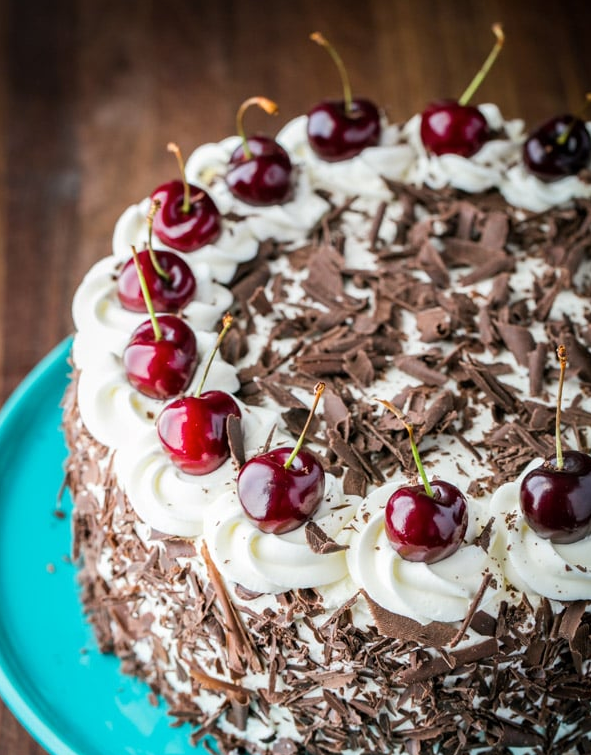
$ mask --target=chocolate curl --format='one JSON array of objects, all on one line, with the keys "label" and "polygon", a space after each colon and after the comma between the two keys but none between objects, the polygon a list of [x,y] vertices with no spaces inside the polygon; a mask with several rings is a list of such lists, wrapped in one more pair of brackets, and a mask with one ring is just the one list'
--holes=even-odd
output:
[{"label": "chocolate curl", "polygon": [[242,705],[248,704],[250,697],[250,691],[238,685],[212,677],[202,672],[190,667],[189,672],[191,678],[198,682],[199,685],[205,689],[216,692],[222,692]]},{"label": "chocolate curl", "polygon": [[207,569],[208,575],[223,613],[225,624],[226,647],[228,655],[228,665],[232,671],[241,676],[245,674],[245,667],[250,667],[255,671],[261,671],[262,667],[259,659],[239,618],[235,608],[229,597],[222,578],[210,555],[207,545],[204,540],[201,552]]}]

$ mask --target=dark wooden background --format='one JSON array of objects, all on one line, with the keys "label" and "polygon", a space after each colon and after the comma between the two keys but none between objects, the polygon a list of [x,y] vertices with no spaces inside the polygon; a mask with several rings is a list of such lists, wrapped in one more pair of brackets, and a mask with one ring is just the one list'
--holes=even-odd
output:
[{"label": "dark wooden background", "polygon": [[[337,75],[327,55],[307,39],[310,32],[320,30],[336,44],[349,69],[354,92],[375,100],[396,120],[405,119],[435,97],[460,95],[492,45],[491,23],[502,21],[507,35],[505,51],[474,101],[496,101],[508,117],[523,117],[529,126],[562,111],[578,110],[591,86],[591,2],[584,0],[280,0],[102,0],[0,0],[0,404],[44,354],[71,332],[70,306],[73,292],[89,265],[109,253],[113,225],[122,209],[150,193],[157,184],[176,176],[174,161],[164,148],[169,140],[177,141],[187,156],[197,144],[234,133],[235,110],[244,99],[257,93],[276,99],[281,111],[278,120],[251,111],[247,126],[274,132],[287,120],[307,110],[321,98],[340,95]],[[44,753],[0,702],[0,752],[4,755],[40,755]]]}]

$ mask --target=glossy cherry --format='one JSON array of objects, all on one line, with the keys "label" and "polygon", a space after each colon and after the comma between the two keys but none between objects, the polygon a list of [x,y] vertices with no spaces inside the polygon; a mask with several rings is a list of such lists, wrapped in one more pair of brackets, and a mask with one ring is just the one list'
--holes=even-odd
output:
[{"label": "glossy cherry", "polygon": [[395,491],[388,499],[385,510],[385,530],[389,541],[400,556],[406,560],[433,563],[453,554],[462,543],[468,523],[467,501],[461,491],[455,486],[448,482],[436,480],[430,483],[431,495],[426,492],[424,485],[404,486]]},{"label": "glossy cherry", "polygon": [[[173,252],[161,250],[155,251],[152,246],[152,231],[153,217],[160,204],[154,201],[147,219],[149,228],[148,241],[148,249],[138,252],[138,260],[148,288],[153,307],[156,312],[174,312],[183,308],[194,298],[196,290],[196,280],[189,266],[179,255]],[[148,312],[133,255],[122,268],[117,281],[117,295],[123,307],[134,312]]]},{"label": "glossy cherry", "polygon": [[531,173],[543,181],[552,182],[577,173],[584,168],[589,166],[591,155],[591,138],[583,120],[567,114],[550,119],[533,131],[524,144],[523,149],[523,159],[526,166]]},{"label": "glossy cherry", "polygon": [[313,454],[306,450],[302,450],[303,441],[313,415],[325,386],[320,382],[315,389],[315,399],[309,416],[298,442],[294,448],[277,448],[252,458],[243,465],[238,476],[237,485],[238,497],[246,515],[261,531],[278,535],[296,529],[313,516],[323,499],[325,487],[325,475],[321,464]]},{"label": "glossy cherry", "polygon": [[529,526],[539,535],[556,543],[573,543],[591,535],[591,456],[578,451],[566,451],[563,456],[562,468],[558,468],[556,456],[552,456],[540,466],[530,471],[522,481],[520,492],[520,502],[524,517]]},{"label": "glossy cherry", "polygon": [[160,208],[154,216],[154,232],[161,241],[178,251],[185,252],[194,251],[216,240],[221,233],[221,219],[219,211],[210,196],[203,190],[188,183],[184,177],[184,165],[178,146],[170,142],[167,148],[177,156],[183,180],[174,180],[160,186],[153,191],[151,198],[160,202]]},{"label": "glossy cherry", "polygon": [[153,398],[164,399],[175,396],[187,389],[196,369],[198,358],[195,334],[185,321],[172,314],[166,314],[156,317],[151,301],[147,285],[137,258],[137,251],[132,247],[137,272],[150,314],[150,319],[142,323],[133,333],[123,353],[123,363],[129,382],[140,392]]},{"label": "glossy cherry", "polygon": [[243,125],[243,117],[246,109],[252,105],[257,105],[270,114],[277,114],[277,107],[275,103],[263,97],[252,97],[245,101],[238,110],[237,119],[237,133],[241,136],[242,144],[235,149],[230,158],[226,181],[233,195],[245,203],[257,206],[280,204],[288,200],[292,193],[292,163],[285,149],[270,137],[259,135],[246,137]]},{"label": "glossy cherry", "polygon": [[430,103],[422,113],[420,129],[421,140],[428,151],[436,155],[452,153],[465,157],[473,156],[490,137],[490,130],[484,115],[474,106],[468,105],[469,101],[494,62],[504,43],[504,35],[500,25],[496,24],[492,27],[497,41],[485,62],[459,100],[443,99]]},{"label": "glossy cherry", "polygon": [[123,355],[123,362],[127,376],[131,384],[140,392],[153,398],[164,399],[176,396],[186,390],[194,374],[197,364],[197,348],[195,334],[183,319],[171,314],[163,314],[157,318],[160,336],[156,336],[152,320],[145,321],[134,331]]},{"label": "glossy cherry", "polygon": [[371,101],[361,98],[352,98],[350,83],[343,63],[337,52],[319,32],[311,34],[311,39],[325,48],[333,59],[339,71],[343,87],[344,96],[342,100],[326,100],[313,107],[308,114],[307,130],[308,140],[314,152],[327,161],[338,161],[352,158],[368,147],[375,146],[379,143],[381,134],[381,124],[379,111]]},{"label": "glossy cherry", "polygon": [[576,542],[591,535],[591,457],[587,454],[577,451],[562,451],[560,429],[562,389],[564,380],[567,357],[565,346],[560,345],[557,352],[560,363],[560,377],[558,393],[556,419],[556,454],[547,460],[540,466],[530,471],[523,479],[520,490],[520,505],[527,524],[541,537],[558,544]]},{"label": "glossy cherry", "polygon": [[468,523],[468,512],[465,496],[456,486],[448,482],[440,480],[429,482],[425,473],[414,438],[413,427],[404,418],[400,410],[389,401],[379,400],[383,405],[401,420],[408,432],[413,456],[423,485],[406,485],[399,488],[390,496],[385,507],[384,518],[385,531],[389,541],[396,552],[405,560],[427,563],[434,563],[453,554],[460,546],[464,538]]},{"label": "glossy cherry", "polygon": [[202,475],[210,473],[222,465],[230,457],[230,451],[227,428],[227,420],[231,414],[241,419],[241,411],[233,397],[229,394],[220,390],[202,391],[210,366],[224,336],[232,323],[231,315],[225,315],[224,325],[204,372],[200,385],[195,394],[178,398],[163,409],[157,421],[157,430],[163,448],[174,464],[184,472],[194,475]]}]

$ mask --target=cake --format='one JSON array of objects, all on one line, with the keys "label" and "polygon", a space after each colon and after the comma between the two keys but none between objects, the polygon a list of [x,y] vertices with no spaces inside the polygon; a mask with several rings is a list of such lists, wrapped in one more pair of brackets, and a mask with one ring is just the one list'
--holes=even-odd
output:
[{"label": "cake", "polygon": [[[591,752],[591,533],[562,545],[536,533],[519,507],[523,476],[553,453],[559,367],[554,350],[563,343],[569,357],[561,404],[564,446],[586,450],[591,416],[590,185],[584,172],[551,182],[538,179],[523,163],[524,123],[505,120],[495,105],[479,107],[492,134],[474,155],[432,154],[422,144],[420,115],[400,125],[383,122],[376,143],[343,160],[324,160],[310,147],[308,115],[291,120],[276,136],[294,166],[289,195],[280,204],[248,204],[233,194],[225,177],[241,137],[199,146],[184,165],[186,179],[219,208],[219,227],[199,250],[179,253],[194,273],[197,290],[180,314],[196,335],[199,363],[185,393],[194,393],[213,354],[206,385],[233,395],[239,410],[228,423],[228,458],[207,474],[189,474],[173,464],[158,435],[158,418],[169,401],[143,395],[127,378],[124,354],[132,333],[147,317],[120,305],[117,280],[132,251],[148,244],[149,217],[158,236],[157,210],[149,197],[125,210],[114,227],[113,253],[90,269],[74,297],[73,378],[64,401],[64,423],[69,451],[67,478],[74,504],[74,544],[84,603],[102,651],[118,654],[125,672],[145,679],[153,692],[165,698],[173,721],[190,724],[193,743],[212,735],[220,752],[328,755],[332,753],[542,753],[562,755]],[[320,506],[300,526],[279,535],[263,531],[246,514],[238,496],[236,478],[246,462],[266,449],[293,445],[308,415],[317,381],[326,387],[305,442],[322,464],[326,485]],[[467,498],[467,527],[457,551],[435,563],[407,560],[390,546],[383,512],[392,493],[418,477],[407,432],[400,416],[383,409],[389,401],[412,426],[428,477],[454,483]],[[234,319],[217,352],[214,348],[227,311]]]}]

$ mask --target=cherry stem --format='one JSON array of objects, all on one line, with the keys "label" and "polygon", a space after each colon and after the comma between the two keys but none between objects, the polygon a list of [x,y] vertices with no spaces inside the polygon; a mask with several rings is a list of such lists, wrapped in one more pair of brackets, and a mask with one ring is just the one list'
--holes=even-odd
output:
[{"label": "cherry stem", "polygon": [[194,395],[197,399],[200,397],[214,358],[221,345],[222,342],[226,334],[230,328],[233,322],[233,318],[231,314],[227,313],[222,320],[223,327],[219,334],[215,345],[209,357],[200,382]]},{"label": "cherry stem", "polygon": [[278,107],[275,102],[267,98],[259,96],[254,96],[244,101],[238,110],[236,119],[237,133],[241,137],[244,154],[247,160],[252,159],[252,152],[249,146],[243,124],[244,114],[249,107],[256,105],[270,115],[276,115],[278,112]]},{"label": "cherry stem", "polygon": [[505,39],[503,30],[500,23],[494,23],[492,29],[497,41],[480,69],[470,83],[458,101],[459,105],[463,106],[467,105],[470,100],[486,76],[495,61],[503,46]]},{"label": "cherry stem", "polygon": [[565,130],[556,138],[556,144],[560,146],[564,146],[568,140],[575,125],[578,120],[582,120],[591,102],[591,93],[586,93],[585,99],[585,103],[578,113],[573,116],[572,120]]},{"label": "cherry stem", "polygon": [[401,421],[408,433],[413,457],[424,487],[425,491],[429,497],[433,498],[434,495],[423,466],[414,437],[414,432],[413,425],[406,420],[402,412],[393,404],[386,400],[376,399]]},{"label": "cherry stem", "polygon": [[153,249],[152,240],[153,222],[155,214],[161,206],[160,200],[154,199],[151,204],[149,212],[147,216],[148,230],[148,250],[151,263],[158,276],[167,282],[170,282],[171,278],[170,274],[165,271],[161,266],[159,262],[156,254]]},{"label": "cherry stem", "polygon": [[150,317],[156,341],[162,340],[162,333],[155,312],[148,286],[140,263],[138,254],[133,244],[131,247],[135,265],[142,292]]},{"label": "cherry stem", "polygon": [[560,365],[560,372],[557,399],[556,424],[555,437],[556,435],[556,469],[563,470],[564,462],[561,438],[561,412],[562,396],[567,360],[567,349],[562,343],[557,350],[557,354]]},{"label": "cherry stem", "polygon": [[175,143],[171,142],[167,146],[167,150],[175,155],[179,166],[184,189],[184,195],[182,208],[182,212],[186,214],[190,211],[191,206],[190,195],[190,187],[185,174],[185,166],[179,146]]},{"label": "cherry stem", "polygon": [[350,114],[352,107],[352,96],[351,87],[347,71],[341,58],[336,50],[326,39],[320,32],[315,32],[310,35],[310,39],[326,49],[331,56],[338,69],[342,84],[343,90],[343,97],[345,105],[345,113]]},{"label": "cherry stem", "polygon": [[294,449],[284,464],[284,469],[289,469],[303,445],[305,437],[315,413],[321,396],[325,389],[326,385],[322,382],[318,382],[314,388],[314,400],[307,419]]}]

